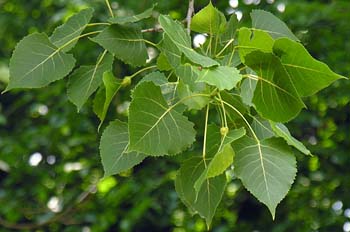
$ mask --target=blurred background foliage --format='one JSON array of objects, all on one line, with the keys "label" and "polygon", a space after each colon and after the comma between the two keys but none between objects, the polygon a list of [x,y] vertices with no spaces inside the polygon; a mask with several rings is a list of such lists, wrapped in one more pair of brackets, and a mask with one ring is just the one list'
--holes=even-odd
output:
[{"label": "blurred background foliage", "polygon": [[[22,231],[175,231],[206,231],[204,220],[197,216],[192,217],[176,195],[173,182],[179,163],[177,156],[170,159],[148,158],[142,164],[127,172],[98,182],[103,175],[98,152],[99,135],[97,131],[98,120],[91,110],[89,102],[78,115],[75,107],[67,101],[65,93],[65,81],[61,80],[43,89],[12,91],[0,97],[0,231],[11,231],[16,229]],[[350,231],[350,83],[345,80],[340,80],[327,89],[312,97],[306,99],[308,108],[289,125],[293,134],[307,145],[315,156],[309,157],[298,155],[298,174],[290,192],[277,209],[276,220],[272,221],[267,209],[248,193],[236,179],[231,180],[214,219],[212,231],[222,232],[229,231]],[[228,16],[235,13],[242,25],[250,25],[249,11],[256,8],[271,11],[286,22],[306,46],[313,56],[325,62],[335,71],[345,76],[350,77],[350,1],[330,0],[212,0],[214,4]],[[8,62],[15,45],[23,36],[36,31],[51,33],[54,28],[80,9],[90,6],[95,8],[94,22],[107,20],[108,13],[103,0],[0,0],[0,91],[4,89],[8,80]],[[111,4],[117,16],[139,13],[157,1],[137,0],[120,1],[112,0]],[[85,38],[73,51],[79,64],[93,63],[101,49]],[[158,1],[156,11],[169,14],[180,20],[184,19],[187,11],[187,0]],[[123,90],[117,97],[109,114],[109,121],[116,117],[123,119],[129,96],[128,90]],[[113,70],[120,77],[130,74],[135,70],[117,62]],[[144,23],[143,28],[152,27],[156,21],[156,15]],[[196,11],[207,4],[208,0],[196,0]],[[147,34],[152,39],[159,39],[156,34]],[[200,121],[200,117],[191,118]]]}]

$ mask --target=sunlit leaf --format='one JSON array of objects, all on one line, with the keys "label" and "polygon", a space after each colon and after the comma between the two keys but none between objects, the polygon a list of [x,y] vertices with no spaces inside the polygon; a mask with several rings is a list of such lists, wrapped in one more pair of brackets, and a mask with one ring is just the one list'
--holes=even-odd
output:
[{"label": "sunlit leaf", "polygon": [[119,17],[115,17],[108,20],[110,23],[115,24],[120,24],[133,23],[138,22],[144,19],[151,17],[153,12],[154,6],[152,6],[152,7],[139,14],[131,16]]}]

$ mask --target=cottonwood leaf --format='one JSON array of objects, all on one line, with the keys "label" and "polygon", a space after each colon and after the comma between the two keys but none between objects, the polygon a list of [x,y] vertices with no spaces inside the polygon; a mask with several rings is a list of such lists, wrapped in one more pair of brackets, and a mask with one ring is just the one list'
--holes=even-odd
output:
[{"label": "cottonwood leaf", "polygon": [[263,10],[253,10],[250,15],[252,20],[252,27],[258,29],[263,30],[267,32],[275,39],[283,37],[286,37],[293,40],[298,41],[300,40],[293,34],[285,23],[277,17],[271,13]]},{"label": "cottonwood leaf", "polygon": [[[111,71],[108,71],[103,73],[103,78],[102,78],[104,86],[102,93],[102,98],[99,102],[94,102],[94,110],[100,120],[99,129],[103,123],[107,113],[110,104],[116,94],[120,89],[121,87],[122,81],[116,78]],[[100,106],[95,106],[95,104],[100,104]]]},{"label": "cottonwood leaf", "polygon": [[62,51],[66,52],[70,50],[75,46],[78,41],[77,37],[84,31],[87,25],[90,21],[92,17],[94,12],[93,8],[87,8],[70,17],[64,24],[56,28],[50,38],[50,40],[55,46],[60,47],[73,40],[75,40],[68,45],[63,48]]},{"label": "cottonwood leaf", "polygon": [[5,91],[16,88],[38,88],[46,86],[52,82],[61,79],[70,73],[75,64],[75,60],[72,54],[66,54],[61,51],[62,48],[58,48],[53,44],[50,41],[46,34],[42,33],[33,33],[23,38],[17,45],[10,60],[9,69],[10,72],[9,83]]},{"label": "cottonwood leaf", "polygon": [[212,35],[220,33],[225,27],[226,23],[226,19],[223,13],[221,12],[213,6],[211,2],[209,2],[209,4],[193,16],[190,27],[192,31],[198,32],[201,33],[208,33]]},{"label": "cottonwood leaf", "polygon": [[221,43],[227,43],[232,39],[234,39],[236,34],[239,22],[237,19],[237,16],[234,14],[232,14],[228,22],[225,26],[225,29],[222,35],[221,36]]},{"label": "cottonwood leaf", "polygon": [[171,155],[179,153],[191,145],[195,140],[195,131],[193,128],[194,124],[191,122],[184,116],[175,110],[175,105],[169,106],[162,95],[160,87],[150,82],[144,82],[136,87],[132,95],[132,100],[129,109],[129,115],[130,151],[136,151],[155,156],[164,155]]},{"label": "cottonwood leaf", "polygon": [[141,32],[140,28],[134,26],[113,24],[114,25],[109,26],[104,30],[100,34],[93,38],[90,39],[97,43],[114,55],[117,58],[128,64],[135,66],[141,66],[145,64],[148,57],[147,49]]},{"label": "cottonwood leaf", "polygon": [[144,82],[153,82],[155,85],[160,87],[161,88],[161,92],[166,101],[169,103],[174,100],[174,96],[176,91],[175,89],[176,87],[176,83],[172,82],[168,82],[168,81],[165,75],[161,72],[155,71],[156,72],[152,72],[144,76],[138,83],[138,85]]},{"label": "cottonwood leaf", "polygon": [[177,22],[173,20],[168,16],[163,15],[159,15],[159,22],[164,31],[164,32],[169,38],[184,55],[191,61],[204,67],[210,67],[214,66],[219,65],[219,63],[212,59],[206,56],[204,56],[196,52],[191,46],[191,39],[189,35],[187,34],[182,25]]},{"label": "cottonwood leaf", "polygon": [[[177,87],[177,91],[179,98],[185,98],[195,94],[201,93],[205,93],[209,94],[209,90],[205,83],[199,83],[195,81],[198,80],[198,76],[199,72],[198,67],[189,64],[185,64],[177,67],[175,70],[176,75],[179,79],[179,83]],[[206,96],[200,96],[202,97],[190,98],[182,102],[191,109],[199,110],[206,106],[209,102],[210,98]]]},{"label": "cottonwood leaf", "polygon": [[257,137],[261,140],[262,140],[276,136],[275,135],[275,134],[269,122],[269,121],[263,119],[257,116],[252,116],[252,119],[251,126],[255,133]]},{"label": "cottonwood leaf", "polygon": [[273,38],[266,32],[259,30],[254,30],[247,28],[244,27],[239,29],[238,41],[238,45],[240,58],[243,63],[245,63],[245,56],[250,53],[257,50],[268,53],[272,53],[272,50],[274,42]]},{"label": "cottonwood leaf", "polygon": [[232,145],[236,153],[234,161],[235,169],[235,173],[242,182],[245,187],[260,201],[268,207],[274,219],[275,215],[275,210],[280,201],[285,197],[291,186],[296,175],[296,161],[295,156],[291,153],[290,148],[284,141],[278,138],[271,138],[261,141],[256,141],[253,139],[246,136],[241,139],[234,142]]},{"label": "cottonwood leaf", "polygon": [[282,138],[290,145],[294,147],[306,155],[312,155],[310,151],[299,141],[293,137],[290,133],[288,129],[285,125],[281,123],[277,123],[269,121],[272,129],[276,135]]},{"label": "cottonwood leaf", "polygon": [[140,163],[147,156],[141,153],[133,152],[127,152],[128,145],[129,141],[128,134],[128,128],[127,123],[122,122],[117,119],[109,124],[104,131],[101,137],[100,146],[100,151],[102,163],[105,172],[104,177],[109,177],[107,176],[118,174],[131,168]]},{"label": "cottonwood leaf", "polygon": [[240,95],[242,99],[243,103],[249,106],[254,106],[253,102],[252,101],[254,96],[254,92],[258,81],[254,79],[250,78],[247,78],[243,80],[241,85],[240,88]]},{"label": "cottonwood leaf", "polygon": [[[231,146],[232,142],[244,136],[247,133],[243,127],[241,128],[229,131],[229,133],[221,137],[221,141],[218,141],[216,137],[208,137],[208,142],[208,144],[212,144],[218,142],[218,149],[213,157],[209,152],[209,159],[205,161],[207,163],[205,169],[197,180],[194,185],[196,192],[197,197],[202,186],[206,179],[212,178],[224,173],[227,168],[229,168],[233,161],[235,153]],[[210,138],[214,138],[214,141],[209,141]],[[208,131],[208,133],[210,132],[212,131]]]},{"label": "cottonwood leaf", "polygon": [[157,60],[157,68],[161,71],[168,71],[172,69],[172,67],[168,60],[168,59],[165,53],[163,52],[161,52],[158,57]]},{"label": "cottonwood leaf", "polygon": [[235,67],[221,66],[208,69],[210,68],[204,68],[199,72],[197,82],[204,82],[210,85],[217,87],[220,91],[225,90],[223,89],[229,90],[233,89],[242,78],[242,76],[239,72]]},{"label": "cottonwood leaf", "polygon": [[282,38],[275,41],[273,48],[274,53],[280,58],[281,62],[293,83],[298,92],[301,96],[307,96],[312,95],[324,88],[328,86],[336,80],[341,78],[345,78],[331,71],[329,67],[325,64],[313,58],[303,46],[303,45],[299,43],[286,38]]},{"label": "cottonwood leaf", "polygon": [[183,163],[177,173],[175,181],[175,188],[180,198],[185,205],[194,213],[198,213],[201,217],[205,218],[208,229],[209,228],[217,207],[221,201],[226,185],[226,178],[224,174],[218,176],[213,178],[207,179],[203,184],[201,188],[197,197],[193,186],[195,182],[199,177],[205,168],[204,160],[200,157],[193,157]]},{"label": "cottonwood leaf", "polygon": [[110,18],[108,21],[113,24],[120,24],[133,23],[138,22],[144,19],[151,17],[154,9],[154,6],[152,6],[152,7],[139,14],[131,16],[119,17]]},{"label": "cottonwood leaf", "polygon": [[[222,91],[220,93],[222,100],[235,107],[241,114],[245,114],[247,110],[247,109],[243,102],[241,96],[236,93],[232,93],[228,91]],[[227,117],[233,122],[237,120],[237,119],[241,120],[242,119],[240,115],[234,110],[226,105],[224,105]]]},{"label": "cottonwood leaf", "polygon": [[256,77],[254,74],[248,77],[258,80],[258,82],[254,92],[253,102],[256,109],[262,117],[278,122],[286,122],[297,116],[304,106],[302,101],[288,75],[277,57],[272,54],[255,51],[246,56],[246,64],[256,72]]},{"label": "cottonwood leaf", "polygon": [[166,58],[167,61],[173,69],[177,67],[181,64],[181,57],[182,53],[181,52],[177,47],[165,33],[163,33],[163,38],[159,45],[160,49]]},{"label": "cottonwood leaf", "polygon": [[101,55],[98,59],[97,63],[94,65],[82,66],[75,70],[69,79],[67,90],[68,97],[71,102],[76,105],[79,111],[84,104],[88,99],[97,89],[102,83],[103,73],[112,69],[113,60],[113,56],[107,53],[105,55]]}]

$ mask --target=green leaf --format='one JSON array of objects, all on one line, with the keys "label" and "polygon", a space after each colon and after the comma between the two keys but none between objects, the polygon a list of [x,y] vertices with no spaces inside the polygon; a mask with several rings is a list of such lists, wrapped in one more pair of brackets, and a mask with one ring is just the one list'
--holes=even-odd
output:
[{"label": "green leaf", "polygon": [[276,138],[272,138],[261,141],[256,141],[248,137],[244,137],[241,139],[233,142],[233,147],[236,152],[234,163],[235,167],[235,173],[241,180],[243,184],[255,197],[269,208],[273,218],[275,217],[275,211],[276,207],[285,196],[289,190],[293,182],[296,175],[296,161],[294,156],[291,152],[289,146],[285,144],[283,140]]},{"label": "green leaf", "polygon": [[247,78],[243,80],[241,86],[240,85],[241,92],[240,90],[240,95],[242,99],[243,103],[249,106],[254,106],[253,102],[252,101],[254,96],[254,92],[256,88],[257,82],[257,80],[251,78]]},{"label": "green leaf", "polygon": [[262,140],[276,136],[270,125],[269,121],[265,120],[262,119],[262,118],[254,116],[252,116],[253,122],[252,120],[251,126],[255,133],[257,137],[261,140]]},{"label": "green leaf", "polygon": [[181,80],[180,79],[176,89],[178,95],[180,99],[189,98],[185,100],[183,100],[183,104],[184,104],[191,110],[199,110],[205,107],[210,101],[210,97],[204,96],[199,96],[194,98],[190,98],[192,95],[200,93],[207,93],[209,94],[205,85],[204,85],[202,89],[197,88],[197,90],[192,91],[189,85],[185,84],[184,81]]},{"label": "green leaf", "polygon": [[103,97],[100,102],[101,106],[95,109],[95,103],[94,106],[95,112],[99,118],[100,120],[99,129],[103,123],[107,113],[110,104],[114,97],[116,93],[120,90],[122,81],[116,78],[111,71],[108,71],[103,73],[103,82],[104,86]]},{"label": "green leaf", "polygon": [[[237,94],[235,93],[231,93],[227,91],[221,91],[220,94],[223,100],[236,108],[241,114],[245,114],[247,110],[247,109],[243,102],[242,101],[241,97]],[[226,114],[230,120],[234,123],[236,123],[235,121],[238,119],[242,119],[240,115],[235,111],[231,108],[225,105],[224,105],[226,113]]]},{"label": "green leaf", "polygon": [[97,89],[102,83],[103,73],[112,69],[113,60],[113,56],[107,53],[107,54],[103,53],[106,55],[101,55],[98,59],[97,63],[94,65],[82,66],[75,70],[69,79],[67,90],[68,97],[71,102],[76,105],[79,111],[84,104],[88,99]]},{"label": "green leaf", "polygon": [[[199,79],[198,78],[199,71],[198,67],[187,64],[178,66],[175,70],[176,75],[179,79],[179,83],[177,87],[177,92],[179,97],[184,98],[188,97],[194,94],[203,93],[208,93],[209,95],[209,90],[205,83],[199,83],[195,81]],[[182,102],[191,109],[199,110],[206,106],[209,102],[210,98],[205,96],[201,96],[203,97],[190,98]]]},{"label": "green leaf", "polygon": [[202,217],[206,219],[206,223],[209,228],[217,207],[221,200],[225,189],[226,183],[226,179],[225,175],[220,175],[216,177],[206,180],[202,186],[197,197],[193,186],[196,181],[203,172],[205,168],[204,162],[201,157],[192,157],[192,158],[184,162],[181,166],[177,174],[175,181],[175,188],[179,196],[182,201],[192,212],[197,213]]},{"label": "green leaf", "polygon": [[204,56],[196,52],[191,46],[191,40],[190,36],[186,33],[182,25],[177,22],[173,21],[169,16],[161,15],[159,17],[159,22],[164,31],[169,38],[184,55],[191,61],[204,67],[209,67],[219,65],[219,63],[212,59],[206,56]]},{"label": "green leaf", "polygon": [[129,108],[129,115],[130,151],[138,151],[150,155],[156,156],[163,155],[176,154],[182,151],[191,145],[195,140],[195,131],[193,128],[194,124],[188,121],[186,117],[182,115],[174,109],[176,105],[169,106],[162,95],[160,87],[155,85],[151,82],[144,82],[136,87],[133,93],[132,101]]},{"label": "green leaf", "polygon": [[278,58],[272,54],[255,51],[246,56],[246,64],[256,72],[257,76],[253,75],[248,77],[258,80],[258,82],[254,92],[253,102],[257,110],[262,117],[278,122],[286,122],[297,116],[304,106],[304,104],[300,98],[288,76]]},{"label": "green leaf", "polygon": [[221,91],[225,89],[229,90],[233,89],[242,78],[242,76],[236,68],[234,67],[222,66],[221,66],[209,69],[205,69],[203,68],[199,73],[199,78],[198,76],[197,82],[204,82],[210,85],[212,85],[216,87]]},{"label": "green leaf", "polygon": [[203,33],[208,33],[212,35],[220,33],[224,28],[226,24],[226,19],[223,13],[221,12],[213,6],[211,2],[209,2],[209,4],[193,16],[191,23],[191,30],[196,32]]},{"label": "green leaf", "polygon": [[[68,19],[64,24],[56,28],[50,38],[50,40],[54,45],[58,47],[62,46],[78,37],[85,29],[87,25],[90,21],[93,15],[94,10],[92,8],[88,8],[83,10],[82,10]],[[75,46],[78,41],[79,40],[75,40],[75,41],[70,43],[69,45],[64,47],[62,51],[66,52],[70,50]]]},{"label": "green leaf", "polygon": [[75,58],[70,54],[66,54],[61,51],[62,48],[58,48],[50,42],[46,34],[42,33],[33,33],[23,38],[17,45],[11,58],[9,67],[10,71],[9,84],[5,91],[16,88],[38,88],[46,86],[52,82],[61,79],[70,73],[75,64]]},{"label": "green leaf", "polygon": [[161,52],[158,57],[157,60],[157,68],[161,71],[168,71],[172,69],[172,67],[168,60],[168,59],[165,53],[163,52]]},{"label": "green leaf", "polygon": [[225,29],[222,35],[221,36],[221,43],[226,43],[230,41],[232,39],[234,39],[236,34],[239,22],[238,23],[237,16],[234,14],[232,14],[228,22],[225,26]]},{"label": "green leaf", "polygon": [[281,123],[277,123],[269,121],[272,129],[275,133],[277,136],[281,137],[290,145],[294,147],[306,155],[312,155],[310,151],[299,141],[293,137],[290,133],[288,129],[285,125]]},{"label": "green leaf", "polygon": [[101,138],[100,145],[100,151],[102,163],[105,172],[104,177],[109,177],[107,176],[118,174],[131,168],[140,163],[146,156],[137,152],[133,152],[127,153],[128,143],[129,143],[128,132],[128,128],[127,123],[122,122],[117,119],[109,124],[104,131]]},{"label": "green leaf", "polygon": [[93,41],[99,44],[111,53],[117,58],[128,64],[135,66],[141,66],[145,64],[148,57],[147,49],[141,32],[139,28],[134,26],[126,25],[121,25],[115,24],[108,27],[104,30],[97,36],[91,39]]},{"label": "green leaf", "polygon": [[133,23],[138,22],[144,19],[151,17],[153,12],[154,6],[152,6],[152,7],[139,14],[131,16],[119,17],[115,17],[108,20],[110,23],[115,24],[120,24]]},{"label": "green leaf", "polygon": [[154,72],[152,72],[143,77],[138,83],[138,85],[144,82],[154,82],[152,83],[161,88],[161,92],[166,101],[170,103],[173,99],[174,101],[175,91],[176,93],[175,87],[176,87],[174,82],[168,82],[167,78],[166,77],[163,73],[156,71]]},{"label": "green leaf", "polygon": [[303,46],[303,45],[299,43],[286,38],[282,38],[275,41],[273,48],[274,53],[281,59],[282,64],[289,75],[292,81],[300,96],[307,96],[312,95],[324,88],[328,86],[336,80],[341,78],[345,78],[331,71],[327,65],[313,58]]},{"label": "green leaf", "polygon": [[181,64],[181,52],[177,47],[165,33],[163,33],[163,38],[159,45],[160,49],[166,58],[168,63],[174,68],[175,68]]},{"label": "green leaf", "polygon": [[293,40],[298,41],[300,40],[290,31],[290,30],[284,22],[280,20],[280,19],[269,12],[262,10],[253,10],[250,15],[251,15],[252,21],[252,27],[258,29],[268,32],[271,36],[275,39],[282,37],[286,37]]},{"label": "green leaf", "polygon": [[263,31],[258,30],[254,30],[243,27],[239,29],[238,41],[238,45],[240,58],[243,63],[245,63],[245,56],[250,53],[257,50],[268,53],[272,53],[272,49],[273,47],[274,41],[271,36],[267,33]]},{"label": "green leaf", "polygon": [[[197,197],[202,186],[206,179],[212,178],[217,176],[225,172],[227,168],[229,168],[233,161],[235,153],[231,146],[232,142],[244,136],[247,133],[243,127],[238,129],[232,130],[225,136],[221,136],[220,140],[217,139],[217,136],[208,136],[207,141],[209,146],[214,144],[217,149],[214,156],[209,152],[206,158],[206,167],[205,169],[195,183],[194,186]],[[207,133],[212,133],[213,128],[209,128]],[[207,159],[210,162],[207,165]],[[219,128],[215,127],[217,130]],[[211,141],[210,139],[215,139]]]}]

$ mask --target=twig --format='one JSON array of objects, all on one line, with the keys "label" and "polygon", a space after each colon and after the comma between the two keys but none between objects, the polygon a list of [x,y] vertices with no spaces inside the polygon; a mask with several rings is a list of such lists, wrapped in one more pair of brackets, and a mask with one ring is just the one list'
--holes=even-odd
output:
[{"label": "twig", "polygon": [[153,32],[161,32],[164,30],[162,28],[158,27],[153,27],[155,28],[150,28],[141,30],[142,33]]},{"label": "twig", "polygon": [[187,32],[190,36],[190,33],[191,29],[190,28],[191,24],[192,16],[194,12],[194,0],[189,0],[189,2],[187,14],[186,20],[187,22]]}]

